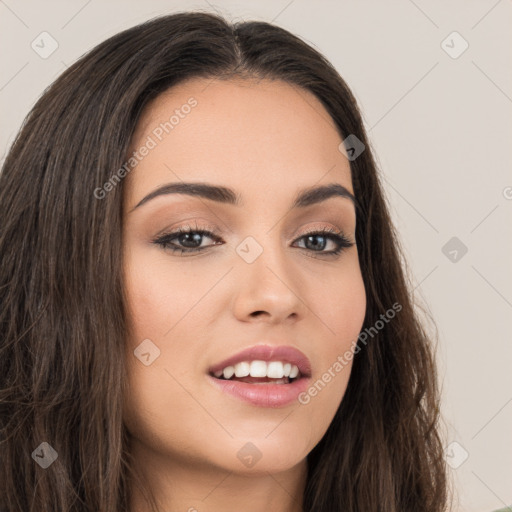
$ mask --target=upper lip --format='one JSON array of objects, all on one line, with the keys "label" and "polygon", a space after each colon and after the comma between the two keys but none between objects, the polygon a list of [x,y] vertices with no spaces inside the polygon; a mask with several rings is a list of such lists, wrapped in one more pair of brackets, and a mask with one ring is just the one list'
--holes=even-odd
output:
[{"label": "upper lip", "polygon": [[303,377],[309,377],[311,374],[311,364],[308,358],[299,350],[291,346],[256,345],[248,348],[210,367],[209,372],[212,374],[229,366],[232,366],[240,362],[257,360],[269,362],[270,361],[281,361],[296,365]]}]

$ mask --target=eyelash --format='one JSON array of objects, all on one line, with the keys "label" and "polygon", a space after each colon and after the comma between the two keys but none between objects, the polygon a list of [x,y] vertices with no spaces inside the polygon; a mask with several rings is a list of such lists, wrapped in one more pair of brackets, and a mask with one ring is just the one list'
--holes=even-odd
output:
[{"label": "eyelash", "polygon": [[[222,241],[219,236],[206,229],[193,228],[189,226],[184,226],[171,233],[165,233],[152,242],[160,246],[165,250],[169,250],[173,253],[198,253],[212,246],[212,245],[200,248],[186,248],[174,247],[170,245],[171,241],[183,234],[198,234],[209,237],[216,242]],[[337,245],[336,249],[329,251],[316,251],[309,249],[305,249],[321,255],[334,256],[339,255],[342,251],[355,245],[341,232],[339,232],[332,228],[326,228],[322,230],[315,230],[305,233],[295,241],[301,240],[309,236],[324,236],[332,241]]]}]

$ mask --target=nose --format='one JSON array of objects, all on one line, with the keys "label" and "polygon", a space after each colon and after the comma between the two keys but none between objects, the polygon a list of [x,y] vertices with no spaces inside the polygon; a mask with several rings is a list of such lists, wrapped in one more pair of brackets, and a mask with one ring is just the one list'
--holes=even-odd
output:
[{"label": "nose", "polygon": [[275,324],[287,321],[296,321],[302,317],[305,307],[304,301],[300,296],[299,268],[290,262],[290,256],[279,241],[270,241],[268,237],[264,245],[260,244],[249,236],[237,249],[237,267],[236,288],[233,307],[234,314],[240,321],[264,321]]}]

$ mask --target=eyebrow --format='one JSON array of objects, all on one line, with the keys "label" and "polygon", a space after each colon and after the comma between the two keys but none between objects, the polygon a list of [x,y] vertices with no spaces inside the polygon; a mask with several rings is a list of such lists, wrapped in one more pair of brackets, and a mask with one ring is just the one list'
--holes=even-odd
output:
[{"label": "eyebrow", "polygon": [[[203,198],[225,204],[236,206],[242,206],[242,201],[241,196],[231,189],[226,187],[204,183],[190,183],[183,182],[179,183],[170,183],[159,187],[147,195],[136,204],[130,211],[130,213],[140,206],[161,195],[176,194],[183,194],[191,196]],[[316,187],[310,187],[299,191],[292,203],[292,208],[304,208],[324,201],[333,197],[338,197],[349,199],[356,208],[357,204],[355,196],[345,187],[337,183],[328,184]]]}]

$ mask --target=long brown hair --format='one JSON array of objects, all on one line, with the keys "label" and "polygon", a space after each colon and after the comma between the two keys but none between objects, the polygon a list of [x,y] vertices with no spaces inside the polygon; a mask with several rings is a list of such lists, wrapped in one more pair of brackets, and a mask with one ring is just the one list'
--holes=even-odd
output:
[{"label": "long brown hair", "polygon": [[[121,264],[122,180],[100,200],[94,193],[123,165],[135,127],[145,105],[159,93],[187,79],[203,77],[221,79],[234,77],[280,79],[311,92],[323,103],[343,138],[354,133],[367,149],[350,164],[355,195],[358,201],[356,240],[368,300],[364,328],[369,330],[394,303],[402,309],[386,326],[371,335],[355,356],[350,380],[342,402],[326,434],[308,456],[308,476],[304,496],[304,512],[378,511],[395,512],[438,512],[446,509],[447,483],[439,425],[439,394],[432,341],[419,319],[375,163],[354,96],[332,65],[309,45],[283,29],[264,22],[228,23],[219,16],[200,12],[184,12],[157,18],[121,32],[100,44],[70,67],[47,89],[27,117],[5,160],[0,179],[0,507],[7,511],[112,512],[128,509],[129,482],[132,475],[129,439],[122,421],[122,403],[126,384],[124,360],[127,322]],[[36,463],[38,456],[54,461],[45,469]]]}]

